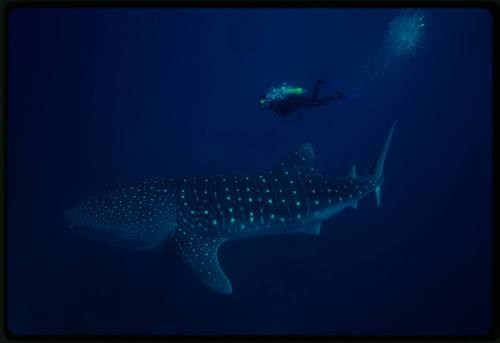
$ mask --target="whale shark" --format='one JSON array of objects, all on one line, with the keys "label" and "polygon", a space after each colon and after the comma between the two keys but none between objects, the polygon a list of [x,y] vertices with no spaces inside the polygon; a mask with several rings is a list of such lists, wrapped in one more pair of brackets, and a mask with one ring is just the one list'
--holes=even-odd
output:
[{"label": "whale shark", "polygon": [[252,175],[222,175],[153,179],[122,185],[88,198],[65,213],[65,221],[72,230],[99,241],[126,248],[153,250],[171,249],[199,278],[205,285],[218,292],[229,295],[232,291],[232,284],[220,266],[218,259],[218,249],[226,241],[262,236],[302,233],[320,235],[321,223],[347,208],[358,208],[358,202],[368,194],[374,192],[378,207],[380,203],[384,164],[396,123],[394,123],[387,134],[385,141],[371,174],[359,177],[354,165],[344,177],[324,177],[315,167],[315,155],[311,144],[303,144],[268,171]]}]

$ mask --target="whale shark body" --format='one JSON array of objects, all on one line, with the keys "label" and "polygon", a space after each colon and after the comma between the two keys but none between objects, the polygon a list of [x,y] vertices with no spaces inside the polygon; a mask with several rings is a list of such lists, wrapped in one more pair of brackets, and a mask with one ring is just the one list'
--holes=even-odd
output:
[{"label": "whale shark body", "polygon": [[358,176],[354,166],[346,176],[334,178],[322,176],[314,167],[314,152],[311,144],[304,144],[269,171],[250,176],[222,175],[199,177],[172,178],[142,181],[117,187],[109,191],[90,198],[66,212],[65,219],[69,226],[76,231],[100,241],[123,247],[155,250],[172,249],[191,270],[211,289],[226,294],[233,292],[231,283],[219,264],[217,255],[218,249],[225,241],[260,236],[299,233],[319,235],[322,222],[348,207],[357,208],[358,202],[370,192],[374,192],[379,207],[384,164],[394,129],[395,122],[388,134],[372,174],[367,176]]}]

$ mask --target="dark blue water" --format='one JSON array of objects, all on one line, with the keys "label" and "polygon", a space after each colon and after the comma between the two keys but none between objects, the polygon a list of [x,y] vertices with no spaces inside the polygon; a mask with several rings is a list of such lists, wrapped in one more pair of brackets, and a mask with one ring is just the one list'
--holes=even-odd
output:
[{"label": "dark blue water", "polygon": [[[9,17],[8,84],[8,326],[16,334],[199,334],[480,335],[490,331],[491,185],[491,17],[483,10],[422,10],[426,29],[412,54],[393,57],[386,44],[390,22],[403,13],[399,10],[146,10],[16,9]],[[122,250],[78,236],[64,225],[63,213],[86,197],[121,183],[153,177],[230,173],[251,173],[267,170],[301,143],[308,142],[315,147],[318,169],[325,175],[343,175],[354,162],[360,175],[369,172],[393,120],[399,120],[386,163],[381,209],[376,208],[373,194],[364,199],[357,210],[349,209],[323,223],[321,236],[291,235],[227,242],[221,247],[218,258],[233,284],[233,295],[220,295],[207,288],[171,253]],[[303,123],[296,116],[281,118],[260,109],[256,98],[270,86],[286,81],[310,89],[318,77],[330,80],[322,91],[363,92],[363,96],[303,111]]]}]

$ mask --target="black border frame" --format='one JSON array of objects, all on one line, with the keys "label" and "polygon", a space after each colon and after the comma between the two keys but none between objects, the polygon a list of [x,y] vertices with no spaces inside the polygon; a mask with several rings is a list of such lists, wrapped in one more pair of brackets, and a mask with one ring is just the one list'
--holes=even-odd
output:
[{"label": "black border frame", "polygon": [[[48,0],[0,0],[0,56],[1,60],[0,77],[0,116],[0,179],[0,227],[2,232],[0,237],[0,269],[0,326],[1,330],[0,341],[103,341],[107,340],[118,341],[166,341],[177,342],[189,340],[232,341],[254,340],[271,341],[289,340],[296,341],[415,341],[500,341],[499,311],[500,303],[497,290],[499,283],[499,255],[498,250],[499,236],[495,229],[498,220],[495,209],[498,184],[495,180],[495,173],[498,169],[496,160],[497,142],[494,135],[497,124],[498,102],[495,97],[499,95],[499,70],[493,62],[499,59],[500,29],[500,0],[385,0],[381,1],[359,0],[218,0],[98,0]],[[492,244],[491,331],[482,336],[404,336],[400,335],[382,336],[357,335],[349,336],[306,336],[243,335],[239,336],[231,335],[204,336],[170,335],[155,336],[137,335],[20,335],[10,332],[7,321],[7,232],[6,228],[7,186],[6,164],[7,158],[7,124],[8,96],[7,92],[8,76],[7,57],[8,35],[8,16],[15,8],[111,8],[117,8],[322,8],[479,8],[488,10],[492,17],[492,57],[493,65],[492,94],[493,165],[492,182]]]}]

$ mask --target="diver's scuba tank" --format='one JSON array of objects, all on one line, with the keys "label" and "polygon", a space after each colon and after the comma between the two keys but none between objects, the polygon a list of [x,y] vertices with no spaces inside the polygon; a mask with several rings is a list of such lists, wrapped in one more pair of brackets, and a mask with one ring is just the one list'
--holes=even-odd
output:
[{"label": "diver's scuba tank", "polygon": [[265,97],[260,100],[261,106],[265,106],[273,102],[283,100],[289,96],[294,95],[302,95],[307,91],[301,87],[293,87],[285,82],[281,86],[275,87],[270,87]]},{"label": "diver's scuba tank", "polygon": [[284,82],[281,87],[280,90],[283,96],[292,95],[300,95],[304,93],[304,89],[300,87],[293,87],[285,82]]}]

